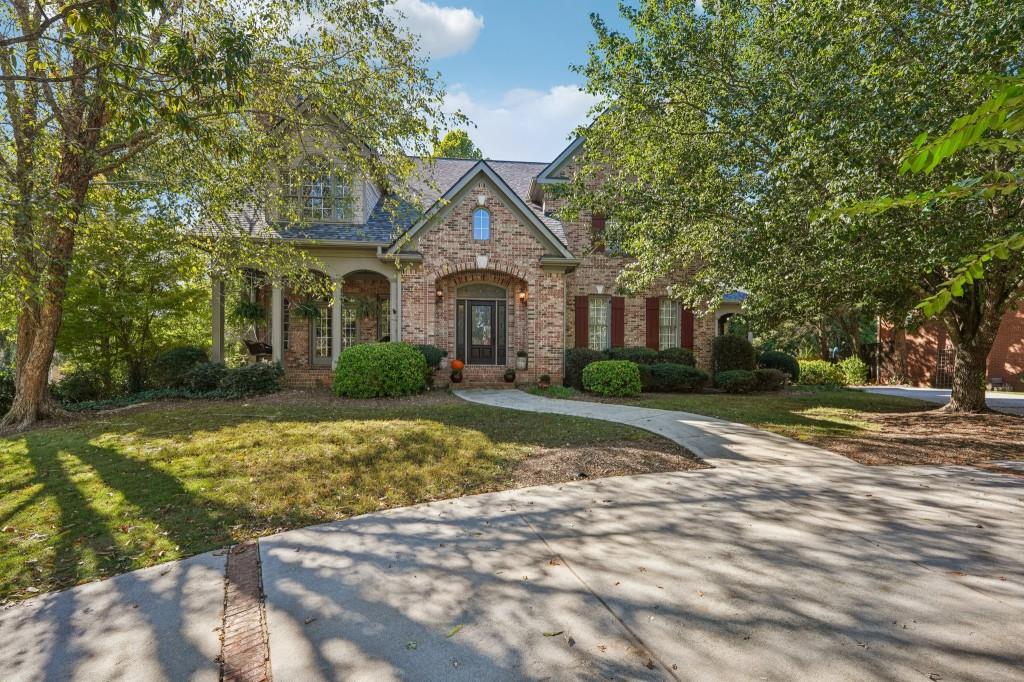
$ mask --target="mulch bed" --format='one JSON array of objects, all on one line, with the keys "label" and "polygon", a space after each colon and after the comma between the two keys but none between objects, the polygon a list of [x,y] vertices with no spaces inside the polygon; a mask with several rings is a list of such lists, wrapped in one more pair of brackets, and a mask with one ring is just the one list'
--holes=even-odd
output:
[{"label": "mulch bed", "polygon": [[935,464],[969,465],[982,464],[995,460],[1024,460],[1024,418],[997,413],[973,415],[946,414],[936,410],[924,412],[871,414],[860,413],[861,418],[879,425],[880,431],[839,438],[822,439],[817,444],[866,465],[892,465]]},{"label": "mulch bed", "polygon": [[580,448],[546,448],[538,450],[516,465],[512,475],[512,487],[523,487],[614,476],[690,470],[708,468],[708,465],[685,449],[668,441],[614,441],[597,445],[590,445]]}]

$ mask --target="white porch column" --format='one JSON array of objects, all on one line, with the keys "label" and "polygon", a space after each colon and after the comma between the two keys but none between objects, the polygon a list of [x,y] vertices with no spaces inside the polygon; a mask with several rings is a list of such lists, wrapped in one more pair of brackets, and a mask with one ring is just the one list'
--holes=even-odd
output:
[{"label": "white porch column", "polygon": [[401,325],[401,284],[400,275],[396,274],[394,278],[389,279],[389,319],[390,341],[401,341],[402,334]]},{"label": "white porch column", "polygon": [[273,361],[277,362],[281,362],[283,358],[283,289],[279,286],[274,286],[272,290],[271,311],[271,334],[272,356]]},{"label": "white porch column", "polygon": [[217,278],[213,278],[211,292],[211,309],[212,313],[211,332],[212,345],[211,352],[211,360],[215,362],[223,362],[224,358],[224,282]]},{"label": "white porch column", "polygon": [[336,366],[339,357],[341,353],[341,315],[342,293],[342,282],[339,280],[334,280],[333,285],[333,302],[331,312],[331,350],[332,368]]}]

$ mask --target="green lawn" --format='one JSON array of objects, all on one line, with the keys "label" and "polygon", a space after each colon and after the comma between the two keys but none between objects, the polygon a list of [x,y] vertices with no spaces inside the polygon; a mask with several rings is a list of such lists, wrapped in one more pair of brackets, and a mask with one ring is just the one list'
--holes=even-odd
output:
[{"label": "green lawn", "polygon": [[251,537],[391,507],[506,488],[513,466],[539,447],[581,446],[620,440],[657,440],[652,433],[605,422],[502,410],[450,399],[352,406],[324,400],[293,404],[196,401],[183,407],[91,415],[87,421],[64,427],[36,430],[0,441],[0,600],[15,599],[217,548]]},{"label": "green lawn", "polygon": [[804,441],[857,435],[878,430],[879,426],[862,418],[864,413],[900,413],[936,409],[936,404],[902,397],[874,394],[853,390],[804,390],[799,388],[778,393],[743,395],[721,394],[661,394],[650,397],[643,397],[629,403],[646,407],[686,411],[751,425]]}]

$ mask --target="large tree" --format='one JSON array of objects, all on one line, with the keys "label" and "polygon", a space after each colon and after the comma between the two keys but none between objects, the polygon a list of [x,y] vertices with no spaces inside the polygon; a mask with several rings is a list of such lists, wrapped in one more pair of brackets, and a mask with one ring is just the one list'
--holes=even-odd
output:
[{"label": "large tree", "polygon": [[482,159],[483,155],[481,151],[474,143],[465,129],[454,129],[447,132],[434,148],[433,156],[444,158],[475,159]]},{"label": "large tree", "polygon": [[[779,322],[869,314],[901,319],[984,244],[1017,231],[1020,203],[1000,194],[974,202],[937,204],[929,212],[899,210],[835,221],[819,211],[878,195],[900,196],[1007,163],[1002,149],[983,150],[958,156],[928,179],[898,172],[900,156],[919,130],[939,130],[978,102],[977,81],[984,74],[1013,73],[1023,60],[1024,5],[986,0],[971,2],[872,0],[838,3],[779,3],[768,0],[722,0],[697,8],[692,0],[646,0],[621,10],[632,26],[632,35],[613,32],[596,16],[597,41],[584,68],[588,90],[602,97],[607,109],[587,131],[580,178],[572,190],[572,206],[609,213],[617,239],[637,260],[624,274],[624,284],[638,289],[655,278],[699,266],[696,277],[678,281],[675,291],[694,304],[713,305],[730,286],[746,289],[755,315]],[[1003,312],[1019,298],[1024,280],[1024,262],[1017,253],[996,265],[941,314],[957,353],[951,410],[983,410],[985,360]]]},{"label": "large tree", "polygon": [[63,4],[9,0],[0,11],[0,192],[5,198],[0,215],[0,274],[6,305],[17,310],[16,398],[0,426],[27,426],[52,411],[45,382],[62,320],[69,269],[75,261],[75,245],[98,187],[145,185],[156,190],[153,201],[167,211],[176,211],[184,229],[204,226],[209,261],[216,271],[229,272],[244,262],[260,262],[277,276],[298,275],[307,264],[299,254],[264,240],[238,239],[249,235],[231,218],[241,208],[256,216],[276,195],[282,166],[304,152],[329,150],[332,159],[352,173],[384,182],[409,170],[408,151],[426,152],[446,118],[441,110],[442,92],[417,55],[415,40],[395,27],[383,0],[207,0],[196,4],[167,0],[85,0]]}]

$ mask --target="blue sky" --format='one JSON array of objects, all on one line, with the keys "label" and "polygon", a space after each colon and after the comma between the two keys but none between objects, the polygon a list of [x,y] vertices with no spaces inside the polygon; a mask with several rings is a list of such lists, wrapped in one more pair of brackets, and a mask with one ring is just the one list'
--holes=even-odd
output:
[{"label": "blue sky", "polygon": [[624,24],[617,12],[617,0],[395,0],[409,30],[421,36],[421,46],[447,85],[446,108],[465,112],[478,127],[470,129],[470,135],[488,158],[518,160],[551,161],[568,142],[567,137],[575,126],[584,122],[594,99],[578,91],[583,79],[569,67],[586,61],[586,46],[594,39],[589,14],[597,11],[613,27],[622,28]]}]

